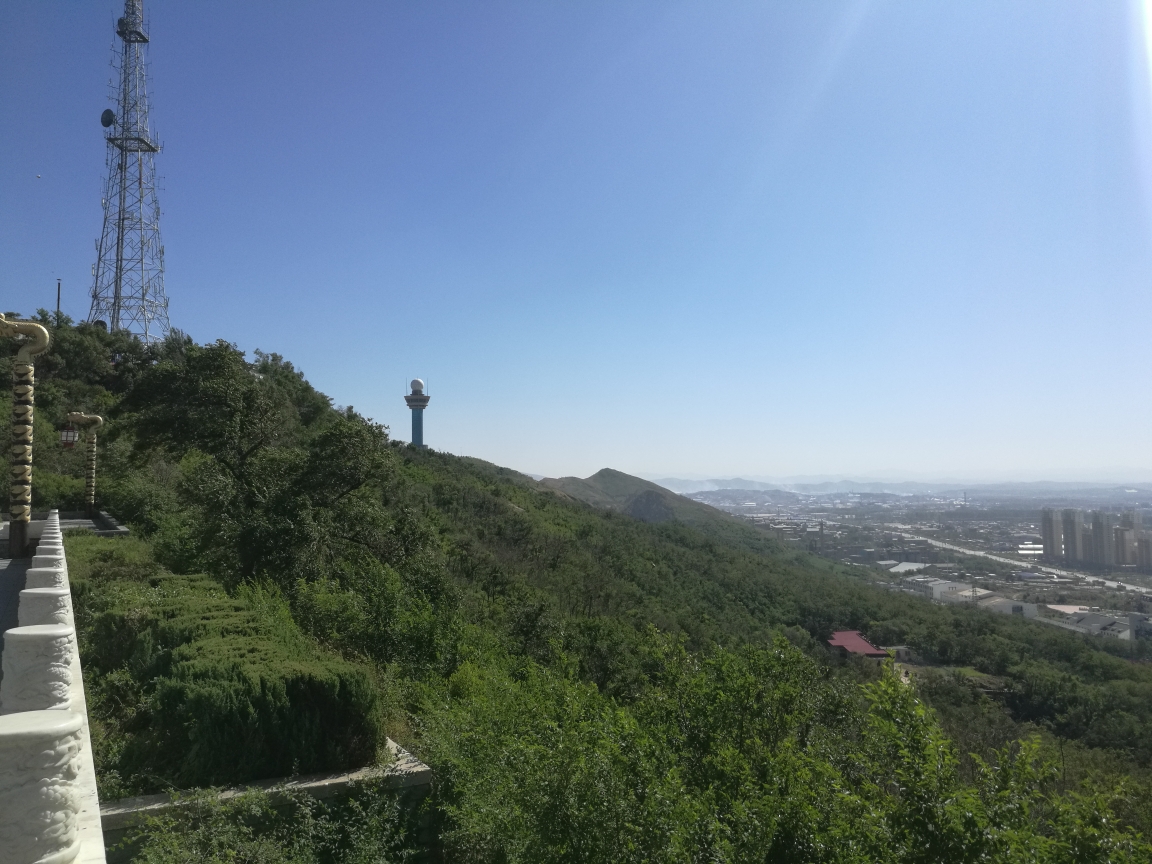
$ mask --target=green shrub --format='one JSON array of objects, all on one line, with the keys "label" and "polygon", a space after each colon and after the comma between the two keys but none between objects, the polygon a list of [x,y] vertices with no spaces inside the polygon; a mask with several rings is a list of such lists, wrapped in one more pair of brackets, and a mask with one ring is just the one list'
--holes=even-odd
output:
[{"label": "green shrub", "polygon": [[395,798],[377,784],[360,784],[348,798],[322,803],[305,794],[280,789],[267,793],[253,789],[223,801],[214,790],[205,790],[179,799],[180,806],[148,820],[127,842],[134,847],[136,864],[358,864],[398,864],[411,859],[408,819]]},{"label": "green shrub", "polygon": [[383,742],[378,692],[369,669],[327,653],[300,632],[279,596],[248,587],[232,597],[210,577],[170,575],[151,560],[142,541],[73,536],[67,538],[77,620],[96,735],[97,758],[105,797],[149,791],[171,784],[183,788],[357,767],[371,763]]}]

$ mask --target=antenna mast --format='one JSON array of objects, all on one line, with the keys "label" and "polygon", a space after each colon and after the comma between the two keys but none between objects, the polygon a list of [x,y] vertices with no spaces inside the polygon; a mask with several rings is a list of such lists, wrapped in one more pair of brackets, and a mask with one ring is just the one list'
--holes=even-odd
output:
[{"label": "antenna mast", "polygon": [[147,343],[163,340],[169,332],[168,302],[164,289],[163,247],[159,228],[160,208],[156,197],[154,155],[160,148],[149,125],[144,47],[148,42],[143,23],[142,0],[125,0],[124,16],[117,21],[116,33],[123,43],[118,51],[114,48],[114,66],[118,73],[117,110],[105,109],[100,120],[107,133],[107,176],[105,185],[103,230],[97,245],[98,259],[93,269],[92,303],[88,322],[103,321],[111,332],[127,331]]}]

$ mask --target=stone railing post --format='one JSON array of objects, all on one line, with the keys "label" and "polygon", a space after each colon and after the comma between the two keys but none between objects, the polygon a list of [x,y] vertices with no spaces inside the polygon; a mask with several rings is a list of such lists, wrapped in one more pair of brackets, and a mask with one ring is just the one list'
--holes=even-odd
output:
[{"label": "stone railing post", "polygon": [[19,597],[18,620],[20,627],[36,625],[62,624],[66,625],[73,619],[70,592],[69,588],[34,588],[21,590]]},{"label": "stone railing post", "polygon": [[78,779],[81,773],[82,717],[73,711],[39,710],[0,716],[0,847],[4,861],[13,864],[37,864],[41,862],[64,864],[75,861],[81,849],[78,819],[81,806]]},{"label": "stone railing post", "polygon": [[65,624],[47,624],[12,628],[4,632],[3,680],[0,684],[0,715],[29,711],[71,708],[72,666],[77,649],[76,634],[72,626]]},{"label": "stone railing post", "polygon": [[95,494],[97,431],[102,425],[104,421],[102,417],[78,412],[68,413],[67,418],[69,422],[77,425],[90,427],[86,439],[86,510],[89,518],[94,518],[96,514]]},{"label": "stone railing post", "polygon": [[32,565],[26,572],[25,576],[27,588],[68,588],[66,561],[63,557],[57,558],[45,555],[35,555],[33,559]]},{"label": "stone railing post", "polygon": [[27,337],[18,350],[13,370],[13,404],[11,442],[11,470],[9,548],[9,556],[13,558],[25,557],[28,545],[28,525],[31,513],[31,492],[34,390],[35,381],[33,357],[47,350],[51,339],[48,330],[38,323],[29,321],[9,321],[0,313],[0,336]]}]

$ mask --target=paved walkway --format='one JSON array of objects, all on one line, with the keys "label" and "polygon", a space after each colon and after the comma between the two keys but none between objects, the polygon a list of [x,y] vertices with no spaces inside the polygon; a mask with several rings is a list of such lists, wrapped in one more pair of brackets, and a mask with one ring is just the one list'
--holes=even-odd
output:
[{"label": "paved walkway", "polygon": [[[86,517],[81,513],[65,513],[60,517],[59,526],[62,532],[71,529],[87,529],[100,536],[116,536],[127,535],[129,531],[106,513],[102,513],[95,519]],[[29,539],[38,540],[44,529],[45,521],[42,517],[33,519],[29,522],[28,535]],[[0,548],[6,549],[9,532],[9,522],[6,518],[0,525]]]},{"label": "paved walkway", "polygon": [[[25,574],[30,562],[28,559],[0,559],[0,658],[3,651],[3,635],[5,631],[18,626],[19,593],[25,586]],[[0,664],[0,680],[2,680],[2,664]]]}]

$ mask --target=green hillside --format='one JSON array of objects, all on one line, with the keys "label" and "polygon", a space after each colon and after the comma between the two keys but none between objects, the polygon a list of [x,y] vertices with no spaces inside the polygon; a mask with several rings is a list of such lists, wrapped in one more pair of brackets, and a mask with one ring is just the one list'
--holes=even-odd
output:
[{"label": "green hillside", "polygon": [[728,543],[755,549],[765,549],[765,535],[754,528],[706,504],[684,497],[656,484],[610,468],[604,468],[588,478],[544,478],[539,485],[598,509],[617,512],[649,524],[674,522],[704,529],[712,538]]},{"label": "green hillside", "polygon": [[[175,336],[160,346],[123,345],[101,330],[62,323],[39,375],[35,493],[38,507],[68,504],[82,467],[51,434],[67,410],[99,409],[110,417],[100,454],[99,503],[132,526],[135,541],[66,538],[77,569],[76,607],[104,796],[261,779],[269,772],[356,767],[372,759],[386,733],[426,759],[438,776],[432,815],[449,860],[470,862],[613,861],[1148,861],[1149,792],[1145,777],[1152,754],[1152,669],[1128,648],[1023,621],[879,591],[844,567],[791,550],[734,519],[617,471],[540,483],[497,465],[392,443],[385,430],[350,409],[338,410],[281,357],[258,353],[251,362],[226,343],[199,346]],[[910,687],[874,665],[842,659],[823,644],[832,629],[860,628],[880,644],[908,643],[937,668]],[[172,861],[204,839],[202,827],[187,825],[144,842],[154,861]],[[390,828],[388,854],[301,845],[286,861],[400,860]],[[256,822],[232,833],[227,812],[216,823],[229,843],[262,842]],[[281,822],[275,848],[295,842]]]},{"label": "green hillside", "polygon": [[682,497],[656,484],[606,467],[587,479],[570,477],[542,480],[541,484],[598,508],[616,510],[644,522],[659,523],[674,520],[695,524],[729,519],[726,515],[708,506]]}]

